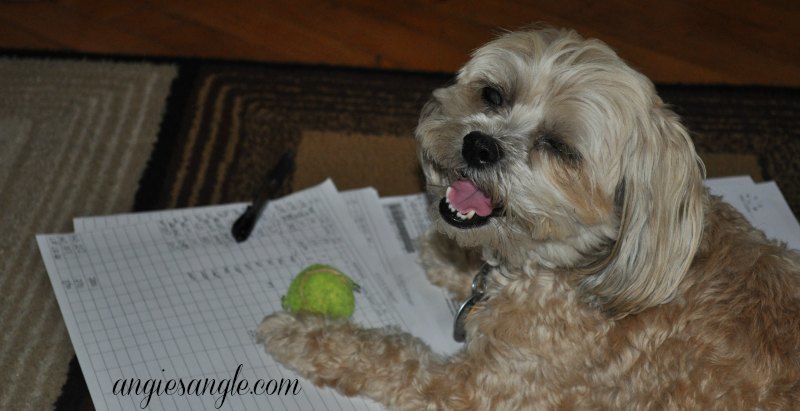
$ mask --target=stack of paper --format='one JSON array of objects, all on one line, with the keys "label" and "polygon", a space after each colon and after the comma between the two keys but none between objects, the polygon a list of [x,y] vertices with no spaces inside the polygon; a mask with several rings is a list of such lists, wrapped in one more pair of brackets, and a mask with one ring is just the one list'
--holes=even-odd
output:
[{"label": "stack of paper", "polygon": [[[255,329],[265,315],[280,310],[280,301],[294,275],[313,262],[337,266],[361,285],[354,321],[369,327],[396,325],[425,339],[435,350],[445,353],[459,348],[451,338],[452,316],[445,294],[427,283],[416,259],[414,239],[427,222],[423,197],[415,196],[381,200],[372,188],[339,194],[330,181],[318,187],[270,203],[248,241],[236,244],[230,236],[230,226],[247,205],[240,204],[104,217],[74,219],[75,234],[37,236],[53,286],[96,408],[102,409],[208,409],[222,405],[234,409],[375,409],[379,406],[365,399],[348,399],[330,390],[321,390],[276,364],[255,341]],[[298,381],[301,392],[276,391],[277,383]]]},{"label": "stack of paper", "polygon": [[[416,238],[429,226],[426,200],[422,194],[380,199],[373,188],[339,193],[330,180],[317,187],[271,202],[248,241],[238,244],[229,236],[231,225],[247,205],[237,204],[167,211],[74,219],[75,233],[36,237],[96,409],[202,409],[219,408],[265,410],[379,409],[378,405],[364,398],[346,398],[329,389],[319,389],[274,362],[255,341],[255,329],[265,315],[280,310],[281,297],[294,275],[313,262],[336,266],[359,283],[354,321],[366,327],[396,326],[424,339],[435,351],[448,355],[461,347],[452,340],[453,306],[443,291],[429,285],[418,262]],[[722,195],[767,233],[800,248],[800,227],[774,184],[758,185],[741,178],[710,182],[713,191]]]}]

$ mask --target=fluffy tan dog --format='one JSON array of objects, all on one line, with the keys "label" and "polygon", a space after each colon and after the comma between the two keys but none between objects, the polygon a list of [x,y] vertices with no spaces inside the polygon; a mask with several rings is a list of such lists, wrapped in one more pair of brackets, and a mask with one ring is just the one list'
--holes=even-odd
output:
[{"label": "fluffy tan dog", "polygon": [[421,163],[427,179],[435,228],[423,238],[423,260],[433,283],[449,288],[458,299],[469,298],[472,279],[485,265],[461,324],[467,337],[463,351],[442,359],[414,337],[389,329],[362,329],[351,323],[278,313],[265,318],[259,331],[267,350],[279,361],[320,385],[333,387],[347,395],[366,395],[393,409],[501,410],[538,409],[796,409],[800,406],[800,257],[753,228],[738,212],[705,191],[701,181],[704,171],[685,128],[658,97],[651,82],[623,62],[610,48],[598,40],[585,40],[572,31],[540,28],[506,34],[479,49],[459,73],[455,85],[436,90],[423,111],[416,133]]}]

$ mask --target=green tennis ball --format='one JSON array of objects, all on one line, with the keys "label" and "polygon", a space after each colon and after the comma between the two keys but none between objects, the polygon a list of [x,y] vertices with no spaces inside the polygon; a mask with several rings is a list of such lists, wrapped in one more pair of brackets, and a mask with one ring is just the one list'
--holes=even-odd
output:
[{"label": "green tennis ball", "polygon": [[337,319],[349,318],[353,314],[355,307],[355,300],[353,291],[359,287],[350,278],[331,266],[319,264],[314,264],[301,271],[292,281],[286,295],[282,297],[282,306],[284,310],[291,312],[304,312],[322,315]]}]

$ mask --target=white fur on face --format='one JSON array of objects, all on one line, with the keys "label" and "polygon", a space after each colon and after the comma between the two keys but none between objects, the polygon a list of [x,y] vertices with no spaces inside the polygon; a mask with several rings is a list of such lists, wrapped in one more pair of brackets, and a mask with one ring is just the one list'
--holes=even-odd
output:
[{"label": "white fur on face", "polygon": [[[498,211],[483,227],[457,228],[447,223],[435,208],[432,213],[437,228],[464,246],[483,246],[485,256],[510,267],[538,266],[550,269],[592,268],[582,284],[598,302],[615,311],[634,311],[671,298],[678,280],[685,272],[699,240],[702,211],[699,201],[702,170],[687,134],[674,115],[665,109],[648,79],[627,66],[610,48],[597,40],[585,40],[573,32],[548,29],[507,34],[477,50],[470,62],[461,69],[453,86],[436,90],[423,111],[416,133],[420,157],[430,196],[437,204],[454,180],[469,179],[489,197]],[[503,154],[498,163],[482,168],[470,167],[461,155],[464,136],[476,130],[495,138]],[[499,107],[487,102],[482,92],[487,86],[498,91],[503,99]],[[665,244],[670,234],[680,235],[685,246]],[[659,272],[635,277],[633,272],[656,268]],[[678,264],[665,261],[677,258]]]}]

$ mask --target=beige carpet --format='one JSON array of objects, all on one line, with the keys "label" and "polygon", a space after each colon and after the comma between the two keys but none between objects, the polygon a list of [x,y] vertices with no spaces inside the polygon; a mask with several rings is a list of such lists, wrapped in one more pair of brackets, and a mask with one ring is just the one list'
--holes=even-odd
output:
[{"label": "beige carpet", "polygon": [[138,182],[156,139],[170,85],[177,74],[176,67],[133,63],[107,63],[76,61],[59,61],[1,58],[0,63],[0,297],[0,410],[51,410],[66,379],[67,368],[73,349],[35,242],[35,233],[71,231],[71,219],[75,216],[127,211],[131,209]]},{"label": "beige carpet", "polygon": [[331,178],[340,190],[354,189],[369,186],[376,188],[381,196],[403,195],[420,192],[424,186],[424,177],[417,161],[415,140],[409,136],[350,134],[331,132],[308,131],[302,134],[296,157],[296,167],[292,181],[292,189],[299,190],[319,184],[327,178]]}]

